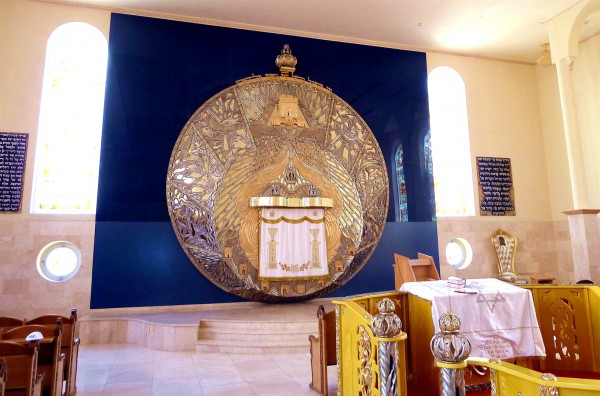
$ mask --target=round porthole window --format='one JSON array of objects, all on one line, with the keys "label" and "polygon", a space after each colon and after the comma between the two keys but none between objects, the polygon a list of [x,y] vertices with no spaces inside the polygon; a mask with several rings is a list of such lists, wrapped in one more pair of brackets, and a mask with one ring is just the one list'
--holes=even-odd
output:
[{"label": "round porthole window", "polygon": [[78,248],[72,243],[64,241],[56,241],[45,246],[38,255],[37,262],[37,269],[41,276],[50,281],[59,282],[71,279],[78,271],[81,265],[81,254]]},{"label": "round porthole window", "polygon": [[456,269],[464,269],[468,267],[471,263],[473,255],[472,249],[468,241],[463,238],[453,238],[446,246],[446,257],[448,262],[450,266]]}]

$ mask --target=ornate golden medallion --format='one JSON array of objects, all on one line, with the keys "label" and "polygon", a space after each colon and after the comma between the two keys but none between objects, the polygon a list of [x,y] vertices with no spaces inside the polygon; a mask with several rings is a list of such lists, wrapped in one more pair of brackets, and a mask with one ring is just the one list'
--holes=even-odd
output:
[{"label": "ornate golden medallion", "polygon": [[[167,199],[171,220],[179,241],[189,258],[205,277],[223,290],[247,299],[265,302],[294,302],[318,297],[343,285],[355,275],[370,257],[382,234],[387,214],[389,189],[385,163],[375,138],[364,120],[346,103],[321,84],[293,75],[297,61],[286,44],[276,62],[282,73],[248,77],[218,93],[201,106],[185,125],[173,149],[167,175]],[[302,239],[292,235],[297,224],[322,224],[322,220],[310,219],[323,211],[324,234],[312,228],[306,232],[306,250]],[[278,253],[287,250],[294,253],[284,262],[277,261]],[[269,263],[269,276],[260,276],[263,261]],[[321,265],[318,257],[326,257],[328,263]],[[319,272],[309,273],[319,265]]]}]

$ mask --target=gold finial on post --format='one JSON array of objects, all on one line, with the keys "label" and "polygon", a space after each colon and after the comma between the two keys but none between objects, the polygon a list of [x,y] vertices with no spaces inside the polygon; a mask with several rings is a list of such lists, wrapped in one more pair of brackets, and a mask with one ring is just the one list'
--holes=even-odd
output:
[{"label": "gold finial on post", "polygon": [[276,64],[279,68],[282,75],[287,76],[291,75],[295,72],[295,67],[297,64],[297,59],[292,53],[290,48],[288,44],[285,44],[282,50],[280,55],[278,55],[275,61]]},{"label": "gold finial on post", "polygon": [[466,391],[465,388],[464,369],[467,365],[466,360],[469,356],[471,349],[470,341],[460,330],[461,325],[460,318],[455,314],[451,312],[446,312],[439,318],[438,323],[440,331],[434,335],[430,342],[430,348],[436,360],[436,365],[441,368],[440,384],[442,396],[465,396]]}]

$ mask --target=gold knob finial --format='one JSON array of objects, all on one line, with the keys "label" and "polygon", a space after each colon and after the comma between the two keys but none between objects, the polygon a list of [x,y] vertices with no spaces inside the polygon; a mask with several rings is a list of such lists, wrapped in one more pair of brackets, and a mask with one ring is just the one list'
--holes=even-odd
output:
[{"label": "gold knob finial", "polygon": [[293,55],[290,48],[288,44],[285,44],[282,50],[280,55],[278,55],[275,61],[276,64],[279,68],[282,75],[290,75],[294,73],[297,62],[297,58]]}]

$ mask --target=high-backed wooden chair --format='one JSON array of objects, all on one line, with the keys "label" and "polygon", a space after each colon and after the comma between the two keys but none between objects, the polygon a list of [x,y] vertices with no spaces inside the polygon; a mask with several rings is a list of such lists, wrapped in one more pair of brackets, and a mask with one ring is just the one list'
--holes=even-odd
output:
[{"label": "high-backed wooden chair", "polygon": [[26,343],[26,337],[33,332],[40,332],[44,338],[38,341],[39,345],[39,349],[37,362],[37,373],[44,373],[44,378],[42,384],[44,394],[48,393],[51,396],[62,396],[64,365],[65,355],[61,350],[62,321],[59,319],[54,326],[32,325],[25,325],[17,327],[2,334],[2,339],[15,342]]},{"label": "high-backed wooden chair", "polygon": [[7,378],[7,368],[6,361],[4,358],[0,358],[0,396],[4,396],[5,394],[5,390]]},{"label": "high-backed wooden chair", "polygon": [[515,268],[515,259],[517,247],[517,237],[501,229],[497,229],[491,236],[491,241],[496,253],[498,264],[498,278],[513,283],[517,283],[524,284],[528,283],[537,284],[550,284],[554,282],[555,277],[543,274],[518,274]]},{"label": "high-backed wooden chair", "polygon": [[64,394],[68,396],[76,393],[76,382],[78,355],[78,351],[80,343],[79,332],[79,324],[77,321],[77,310],[73,307],[70,317],[65,317],[58,315],[46,315],[35,318],[26,322],[26,324],[49,325],[56,324],[58,319],[62,319],[62,331],[61,346],[62,350],[65,354],[64,375],[65,383],[66,381]]},{"label": "high-backed wooden chair", "polygon": [[513,281],[517,280],[517,275],[514,264],[517,246],[517,238],[503,230],[497,229],[491,236],[491,241],[495,251],[498,263],[498,274],[500,278]]},{"label": "high-backed wooden chair", "polygon": [[5,361],[7,374],[5,381],[5,394],[13,396],[41,396],[43,374],[37,375],[37,364],[39,343],[31,343],[25,344],[6,341],[0,341],[0,356]]},{"label": "high-backed wooden chair", "polygon": [[324,306],[320,305],[317,310],[318,324],[318,337],[311,335],[309,336],[311,359],[312,381],[309,385],[309,387],[324,396],[329,396],[327,370],[328,366],[337,364],[336,347],[336,338],[335,311],[325,312]]},{"label": "high-backed wooden chair", "polygon": [[24,324],[24,320],[8,316],[0,316],[0,334],[1,334],[6,331]]},{"label": "high-backed wooden chair", "polygon": [[432,256],[421,253],[418,253],[418,259],[409,259],[408,257],[398,254],[394,254],[395,262],[393,265],[395,284],[395,289],[399,290],[401,285],[406,282],[424,281],[435,280],[440,280],[440,276]]}]

